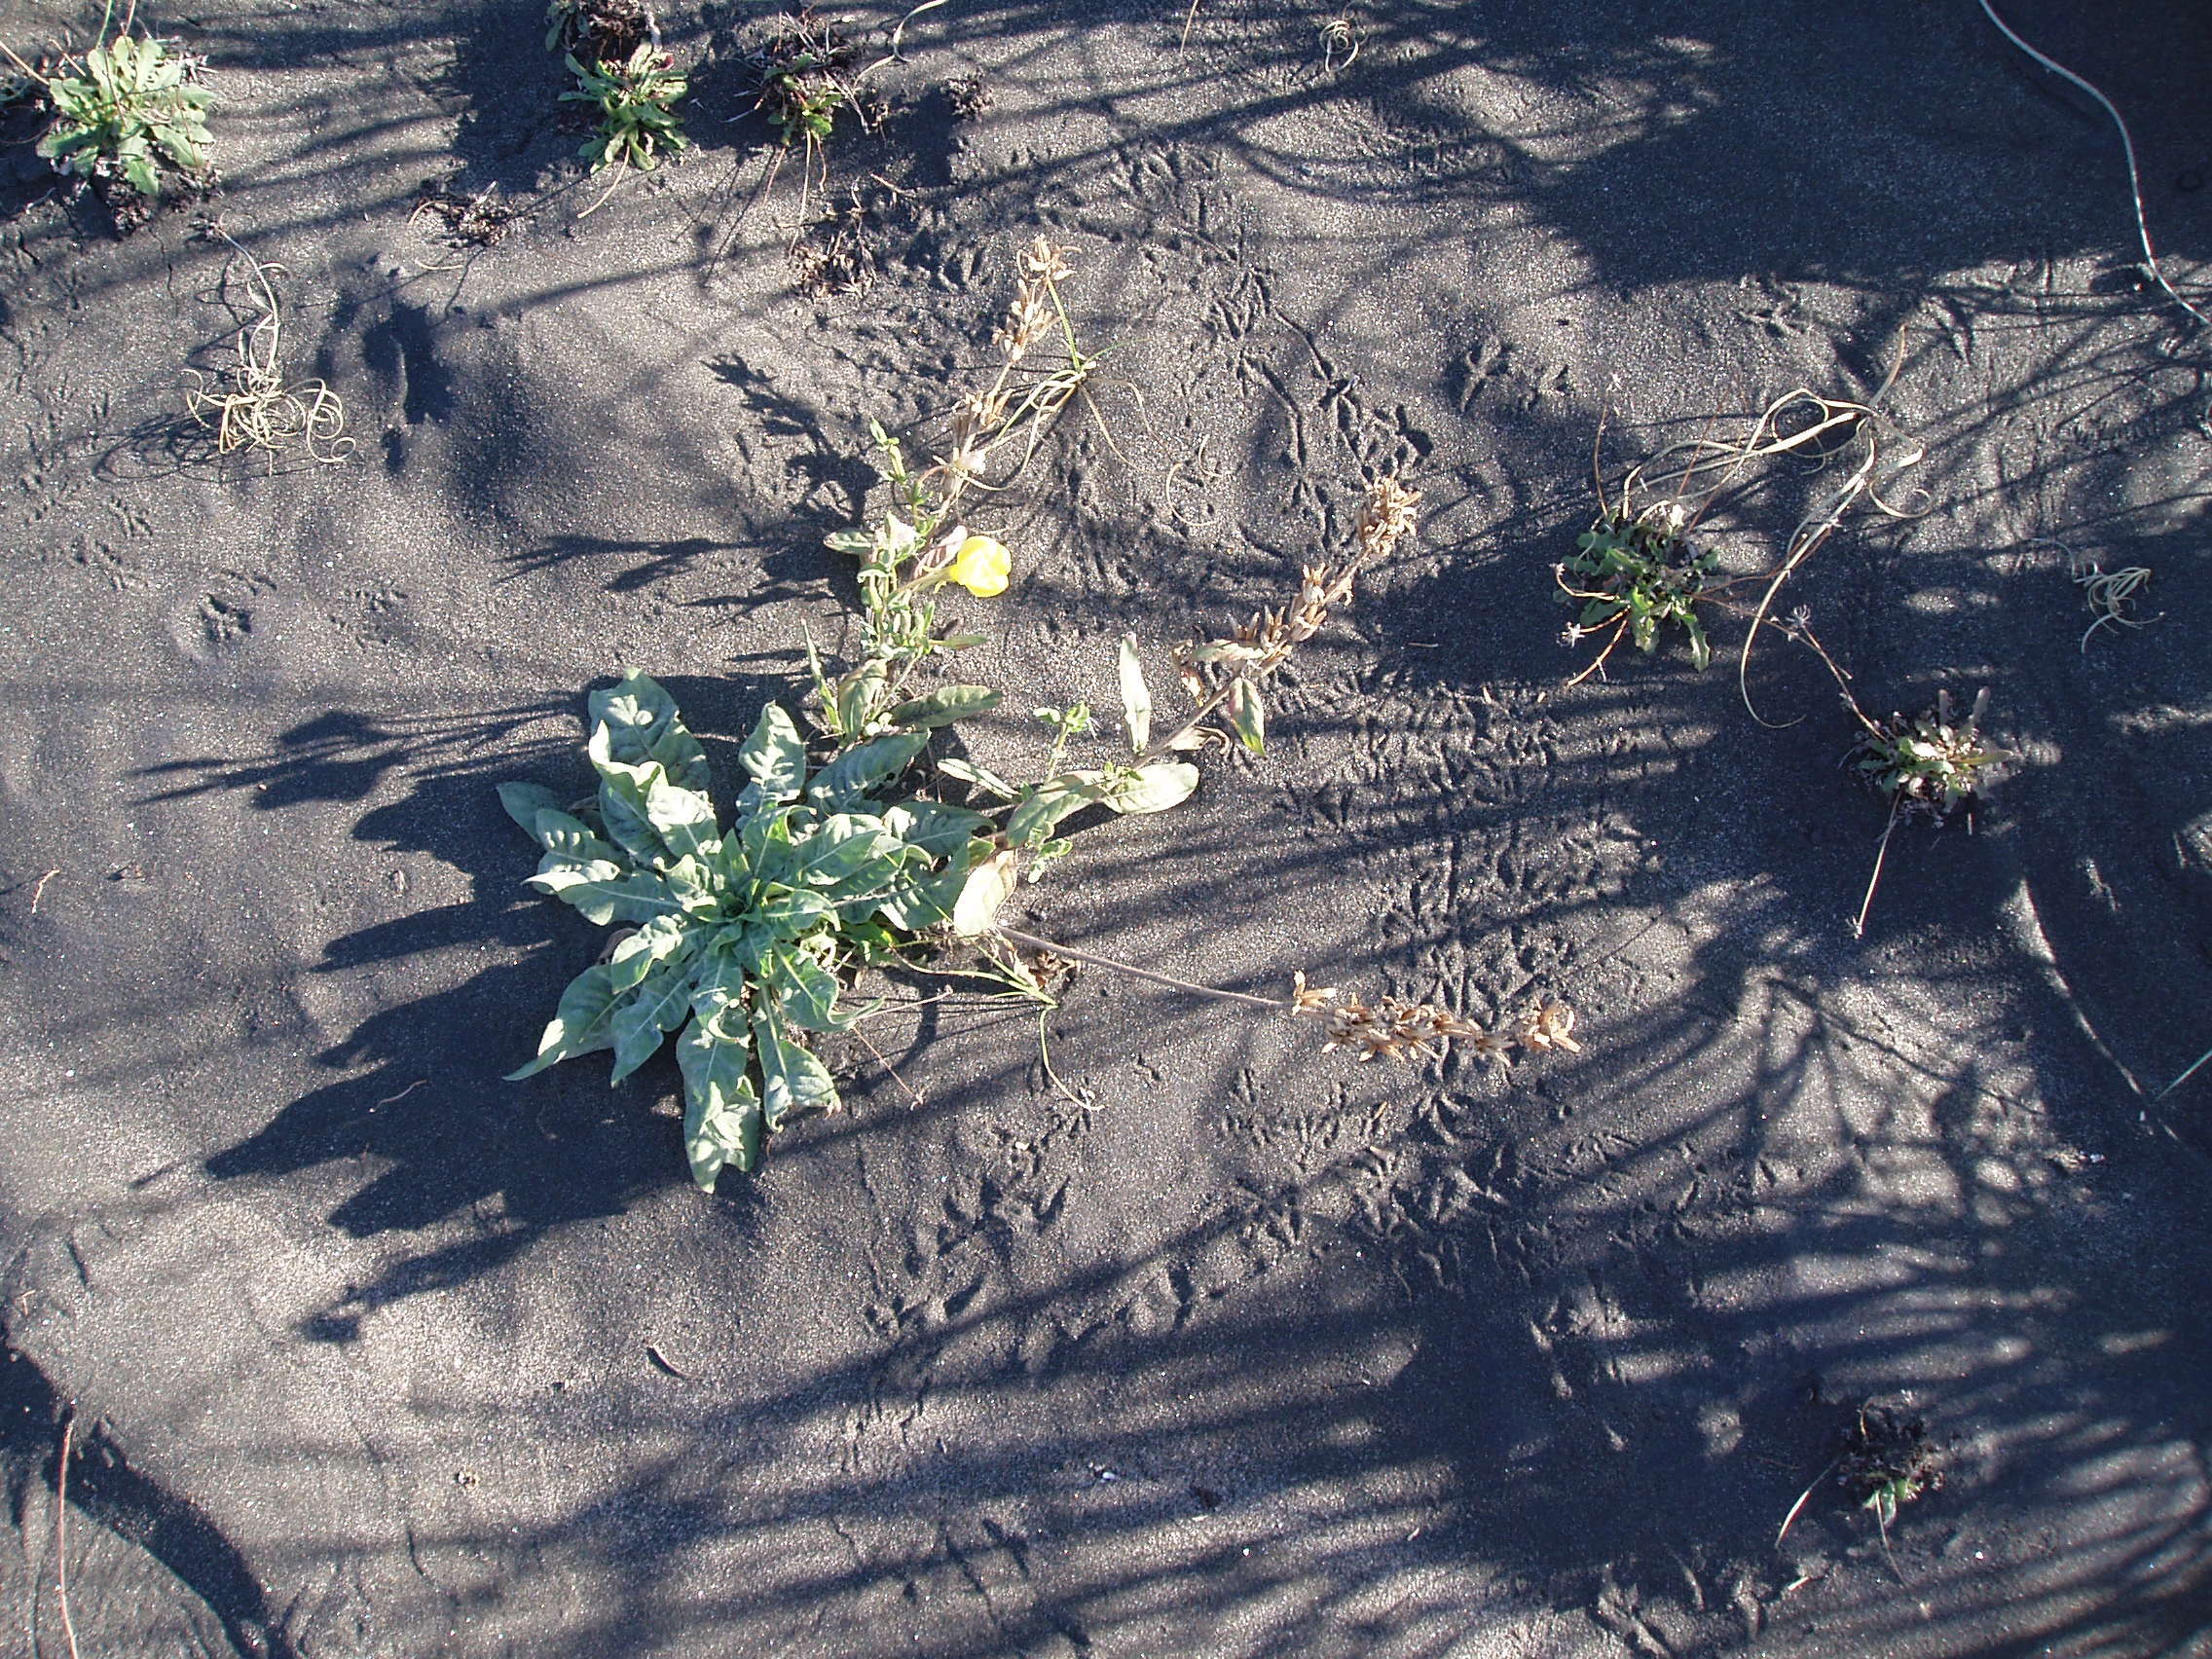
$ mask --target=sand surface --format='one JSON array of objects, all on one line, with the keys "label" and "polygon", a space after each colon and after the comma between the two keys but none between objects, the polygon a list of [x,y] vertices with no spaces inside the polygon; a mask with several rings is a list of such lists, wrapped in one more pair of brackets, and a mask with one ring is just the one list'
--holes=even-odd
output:
[{"label": "sand surface", "polygon": [[[0,739],[0,1655],[65,1654],[58,1570],[84,1655],[560,1656],[2123,1656],[2212,1653],[2212,1071],[2153,1100],[2212,1040],[2212,563],[2204,538],[2212,335],[2144,284],[2119,138],[2097,106],[2008,47],[1970,0],[1358,3],[1353,63],[1323,61],[1322,10],[1253,0],[1180,5],[953,0],[908,23],[881,135],[840,137],[827,163],[862,289],[809,297],[790,251],[801,190],[751,105],[738,54],[764,8],[672,6],[662,31],[694,75],[691,156],[592,206],[535,2],[218,0],[146,18],[208,56],[223,190],[121,239],[54,193],[19,114],[1,132]],[[1133,629],[1150,655],[1279,598],[1384,471],[1425,490],[1422,530],[1293,665],[1263,761],[1214,760],[1186,807],[1099,829],[1017,905],[1031,930],[1197,980],[1277,993],[1292,974],[1489,1013],[1566,998],[1584,1047],[1517,1065],[1354,1066],[1298,1026],[1086,971],[1052,1025],[1053,1090],[1026,1017],[955,1003],[873,1028],[919,1106],[862,1051],[834,1049],[848,1110],[793,1125],[757,1175],[704,1198],[682,1177],[672,1057],[609,1093],[601,1057],[504,1085],[598,934],[520,886],[535,859],[493,793],[509,777],[581,790],[581,692],[633,663],[666,682],[719,760],[849,616],[850,567],[819,543],[860,509],[869,417],[921,435],[981,364],[1018,245],[1043,231],[1070,247],[1072,311],[1109,356],[1096,398],[979,517],[1015,550],[965,671],[1011,693],[971,746],[1011,768],[1042,754],[1030,707],[1113,696],[1115,640]],[[1885,813],[1837,764],[1853,733],[1818,662],[1778,643],[1751,665],[1765,729],[1738,702],[1733,621],[1703,674],[1676,644],[1574,687],[1550,571],[1589,522],[1600,416],[1607,473],[1799,387],[1862,399],[1897,366],[1884,404],[1929,511],[1851,520],[1786,590],[1881,713],[1987,685],[2009,766],[1973,827],[1899,831],[1864,940],[1849,931]],[[2154,231],[2179,283],[2212,267],[2212,14],[2188,0],[2011,0],[2011,21],[2127,112]],[[186,367],[220,368],[241,311],[220,227],[283,276],[289,364],[342,394],[359,449],[339,466],[224,464],[180,421]],[[1865,1400],[1924,1417],[1948,1477],[1881,1533],[1825,1470]],[[1731,571],[1759,571],[1830,476],[1785,469],[1707,527]],[[424,181],[530,209],[494,247],[452,247],[412,210]],[[2154,576],[2131,630],[2097,635],[2056,542]],[[15,3],[0,35],[26,52],[97,15]],[[847,14],[878,44],[900,7]]]}]

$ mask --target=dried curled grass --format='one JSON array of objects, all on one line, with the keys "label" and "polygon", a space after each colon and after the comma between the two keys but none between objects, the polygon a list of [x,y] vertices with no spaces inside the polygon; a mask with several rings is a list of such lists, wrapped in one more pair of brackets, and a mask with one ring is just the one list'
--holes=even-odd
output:
[{"label": "dried curled grass", "polygon": [[280,457],[295,446],[312,461],[328,464],[345,461],[354,449],[354,439],[345,435],[345,411],[341,397],[319,379],[292,385],[286,382],[282,362],[282,320],[273,278],[287,274],[280,265],[256,260],[226,234],[224,238],[247,264],[246,285],[263,313],[237,336],[238,360],[221,378],[187,369],[195,384],[185,391],[186,412],[201,428],[214,432],[217,455],[227,457],[243,448],[265,452],[272,475]]},{"label": "dried curled grass", "polygon": [[2134,566],[2107,572],[2095,561],[2078,561],[2070,575],[2082,589],[2095,618],[2081,639],[2081,650],[2085,654],[2088,641],[2107,624],[2131,629],[2147,626],[2152,619],[2127,616],[2125,608],[2152,578],[2153,572],[2148,567]]}]

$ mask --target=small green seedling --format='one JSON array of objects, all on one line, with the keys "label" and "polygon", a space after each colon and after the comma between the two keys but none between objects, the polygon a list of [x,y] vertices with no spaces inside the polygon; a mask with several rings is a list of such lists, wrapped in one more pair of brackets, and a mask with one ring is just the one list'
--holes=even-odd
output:
[{"label": "small green seedling", "polygon": [[595,172],[622,164],[643,172],[654,169],[662,154],[680,152],[689,144],[674,107],[688,92],[687,78],[674,69],[672,56],[648,43],[639,45],[624,61],[586,64],[571,52],[565,60],[578,82],[577,88],[560,94],[563,101],[586,103],[597,115],[601,129],[579,150]]},{"label": "small green seedling", "polygon": [[1620,511],[1607,507],[1577,540],[1577,553],[1554,569],[1563,602],[1583,601],[1582,611],[1566,633],[1568,644],[1608,628],[1612,631],[1599,656],[1568,683],[1575,683],[1597,672],[1624,637],[1645,654],[1655,649],[1663,625],[1679,624],[1688,637],[1693,664],[1702,671],[1714,654],[1695,609],[1716,570],[1714,555],[1690,548],[1687,523],[1675,502],[1665,502],[1632,515],[1625,501]]},{"label": "small green seedling", "polygon": [[1936,708],[1910,719],[1895,714],[1886,721],[1869,719],[1853,752],[1857,768],[1898,813],[1919,813],[1940,822],[1959,806],[1972,804],[1986,768],[2004,757],[2003,752],[1985,746],[1977,728],[1987,710],[1989,691],[1983,688],[1965,721],[1957,720],[1947,689],[1939,693]]},{"label": "small green seedling", "polygon": [[162,195],[164,168],[191,177],[206,175],[209,135],[205,119],[214,94],[193,82],[200,61],[151,37],[134,37],[126,31],[101,40],[80,58],[64,57],[57,72],[45,76],[16,58],[17,68],[41,88],[55,115],[36,151],[61,173],[100,183],[125,182],[146,200]]},{"label": "small green seedling", "polygon": [[751,55],[756,82],[756,107],[777,129],[784,145],[803,144],[809,149],[831,138],[839,113],[859,107],[859,84],[848,74],[855,53],[851,44],[834,24],[817,19],[809,10],[777,19],[772,33]]},{"label": "small green seedling", "polygon": [[1872,788],[1889,801],[1890,811],[1873,872],[1853,930],[1860,938],[1880,877],[1889,839],[1900,818],[1920,815],[1939,825],[1961,806],[1971,810],[1990,768],[2006,757],[2005,752],[1986,745],[1978,728],[1988,707],[1989,690],[1984,687],[1964,721],[1957,719],[1948,690],[1940,691],[1936,708],[1911,719],[1896,713],[1886,720],[1869,718],[1852,701],[1851,709],[1863,727],[1847,760]]}]

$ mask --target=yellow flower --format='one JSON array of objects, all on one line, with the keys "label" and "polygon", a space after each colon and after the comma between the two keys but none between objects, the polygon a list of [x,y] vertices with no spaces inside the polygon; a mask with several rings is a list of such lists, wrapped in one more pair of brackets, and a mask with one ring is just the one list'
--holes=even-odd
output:
[{"label": "yellow flower", "polygon": [[1011,561],[1007,547],[992,537],[971,535],[959,544],[945,572],[945,579],[962,586],[977,597],[989,598],[1001,594],[1009,584]]}]

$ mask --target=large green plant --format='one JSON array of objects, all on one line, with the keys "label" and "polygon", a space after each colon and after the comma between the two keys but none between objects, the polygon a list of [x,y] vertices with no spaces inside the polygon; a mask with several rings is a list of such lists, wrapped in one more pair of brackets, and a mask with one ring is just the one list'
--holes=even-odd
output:
[{"label": "large green plant", "polygon": [[[596,801],[565,809],[550,790],[527,782],[500,785],[503,805],[545,850],[532,885],[599,923],[625,927],[607,957],[570,984],[532,1062],[511,1075],[517,1080],[574,1055],[611,1049],[614,1082],[631,1074],[674,1032],[686,1092],[684,1141],[694,1179],[710,1190],[724,1164],[751,1169],[763,1140],[794,1112],[835,1106],[836,1088],[803,1034],[842,1029],[853,1016],[839,1002],[852,970],[889,956],[903,936],[952,922],[972,867],[993,851],[980,813],[917,798],[883,804],[869,798],[910,766],[947,707],[926,698],[897,725],[810,771],[804,741],[787,711],[769,703],[739,755],[750,777],[726,830],[718,820],[706,756],[659,683],[635,672],[613,688],[592,694],[588,756],[600,778]],[[996,696],[959,687],[962,713],[990,707]]]},{"label": "large green plant", "polygon": [[[1081,391],[1090,368],[1056,295],[1063,252],[1042,238],[1020,255],[1021,280],[998,336],[1003,362],[988,390],[960,400],[951,423],[951,453],[916,471],[888,431],[871,423],[889,501],[828,543],[859,559],[860,660],[834,674],[809,642],[811,744],[782,706],[768,704],[739,755],[750,777],[726,830],[716,815],[704,755],[661,687],[640,673],[592,697],[589,756],[601,778],[596,803],[566,809],[539,785],[502,785],[506,807],[545,850],[534,886],[624,932],[569,988],[525,1076],[575,1054],[612,1049],[616,1082],[632,1073],[675,1031],[686,1088],[685,1142],[695,1179],[710,1190],[724,1165],[752,1168],[768,1135],[794,1111],[834,1105],[837,1092],[805,1039],[856,1017],[843,1004],[855,974],[934,937],[972,940],[985,957],[981,976],[1051,1007],[1014,946],[1048,951],[1251,1007],[1326,1021],[1330,1047],[1406,1058],[1433,1058],[1457,1038],[1497,1058],[1514,1047],[1572,1049],[1572,1013],[1553,1004],[1533,1012],[1517,1037],[1489,1032],[1440,1008],[1384,997],[1374,1007],[1298,982],[1289,1000],[1207,988],[1028,936],[996,920],[1009,898],[1070,850],[1061,828],[1078,815],[1162,813],[1190,797],[1200,780],[1196,765],[1172,756],[1240,742],[1257,754],[1265,747],[1261,684],[1349,598],[1355,574],[1412,532],[1419,494],[1385,477],[1368,485],[1348,556],[1304,568],[1296,602],[1257,613],[1229,637],[1197,641],[1176,652],[1179,679],[1197,711],[1161,739],[1133,635],[1119,646],[1123,755],[1091,767],[1068,765],[1070,743],[1092,727],[1087,705],[1035,711],[1053,735],[1038,778],[1013,783],[960,754],[929,753],[933,734],[997,707],[1001,694],[983,685],[924,682],[939,659],[983,642],[941,608],[951,588],[987,602],[1009,589],[1014,556],[999,540],[968,530],[958,508],[1000,449],[1029,440]],[[1070,362],[1017,380],[1022,356],[1058,324]],[[927,759],[923,796],[899,786]],[[967,805],[931,798],[948,786]]]},{"label": "large green plant", "polygon": [[196,172],[205,168],[209,136],[204,116],[213,94],[189,81],[193,60],[168,52],[162,41],[121,33],[90,49],[75,70],[47,77],[44,89],[55,114],[36,150],[61,172],[88,177],[122,177],[146,198],[160,195],[159,164]]}]

